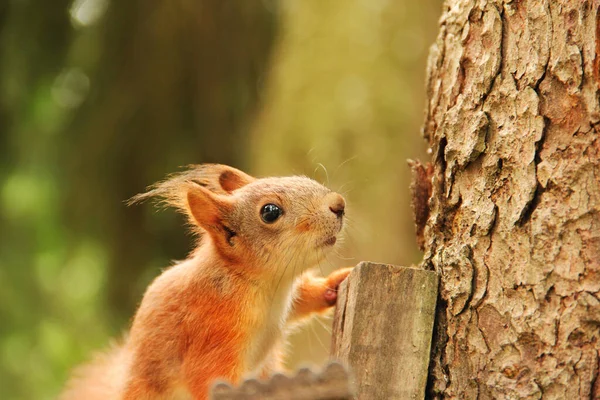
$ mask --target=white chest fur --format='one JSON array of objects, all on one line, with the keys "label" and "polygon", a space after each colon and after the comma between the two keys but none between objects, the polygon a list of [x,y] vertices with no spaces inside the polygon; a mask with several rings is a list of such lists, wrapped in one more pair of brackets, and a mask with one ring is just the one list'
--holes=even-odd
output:
[{"label": "white chest fur", "polygon": [[256,373],[262,367],[269,358],[273,350],[282,339],[284,333],[284,329],[291,302],[291,283],[287,284],[281,283],[280,287],[274,295],[261,298],[257,298],[257,302],[261,302],[258,312],[262,318],[257,318],[253,331],[249,333],[249,340],[246,358],[247,373]]}]

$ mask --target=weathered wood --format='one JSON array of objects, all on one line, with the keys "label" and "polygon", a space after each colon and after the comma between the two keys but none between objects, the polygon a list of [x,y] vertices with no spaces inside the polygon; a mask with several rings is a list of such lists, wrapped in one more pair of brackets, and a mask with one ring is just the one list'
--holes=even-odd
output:
[{"label": "weathered wood", "polygon": [[294,377],[288,377],[282,374],[276,374],[269,381],[263,382],[253,379],[246,380],[239,387],[235,388],[226,383],[217,383],[213,388],[211,395],[211,400],[337,400],[349,400],[353,398],[352,388],[347,370],[339,363],[331,362],[319,375],[307,368],[300,369]]},{"label": "weathered wood", "polygon": [[358,399],[423,399],[426,385],[431,340],[437,295],[438,277],[434,271],[363,262],[358,265],[339,289],[337,306],[334,317],[332,341],[332,356],[350,368],[354,379]]}]

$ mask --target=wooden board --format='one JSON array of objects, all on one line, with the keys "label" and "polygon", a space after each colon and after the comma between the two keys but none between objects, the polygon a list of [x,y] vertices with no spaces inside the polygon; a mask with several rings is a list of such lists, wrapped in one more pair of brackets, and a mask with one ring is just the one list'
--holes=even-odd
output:
[{"label": "wooden board", "polygon": [[349,366],[354,380],[358,399],[376,400],[381,399],[424,399],[427,378],[438,285],[438,275],[432,271],[381,264],[361,262],[341,285],[338,295],[338,303],[334,316],[332,343],[332,357]]},{"label": "wooden board", "polygon": [[288,377],[282,374],[276,374],[270,380],[262,382],[254,379],[245,380],[239,387],[235,388],[225,383],[217,383],[213,388],[211,395],[211,400],[337,400],[353,400],[353,394],[347,370],[341,365],[337,363],[329,363],[321,373],[316,373],[308,369],[301,369],[292,377]]}]

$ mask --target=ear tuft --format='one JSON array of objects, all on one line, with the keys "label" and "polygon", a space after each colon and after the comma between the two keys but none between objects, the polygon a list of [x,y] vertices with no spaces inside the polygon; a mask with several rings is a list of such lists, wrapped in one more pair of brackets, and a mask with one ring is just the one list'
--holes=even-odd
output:
[{"label": "ear tuft", "polygon": [[219,164],[203,164],[201,165],[191,165],[188,170],[178,173],[170,175],[163,181],[149,187],[147,192],[136,195],[127,201],[128,205],[142,202],[150,198],[159,198],[165,206],[172,206],[186,213],[190,212],[187,208],[188,202],[187,195],[188,191],[197,185],[206,189],[216,194],[222,194],[227,195],[240,188],[256,180],[249,175],[235,168]]},{"label": "ear tuft", "polygon": [[188,172],[194,182],[206,188],[214,193],[221,194],[230,194],[234,191],[256,180],[249,175],[235,168],[229,166],[218,164],[202,164],[204,165],[194,166]]},{"label": "ear tuft", "polygon": [[241,171],[228,167],[228,169],[221,171],[218,181],[221,188],[228,193],[230,193],[254,181],[254,179]]}]

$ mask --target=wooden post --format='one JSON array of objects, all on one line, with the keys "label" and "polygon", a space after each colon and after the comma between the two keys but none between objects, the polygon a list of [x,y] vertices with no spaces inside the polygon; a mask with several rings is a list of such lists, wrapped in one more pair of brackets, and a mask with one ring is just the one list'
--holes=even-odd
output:
[{"label": "wooden post", "polygon": [[358,399],[424,399],[427,378],[438,285],[438,275],[432,271],[381,264],[361,262],[340,287],[333,325],[332,346],[332,357],[350,367]]}]

